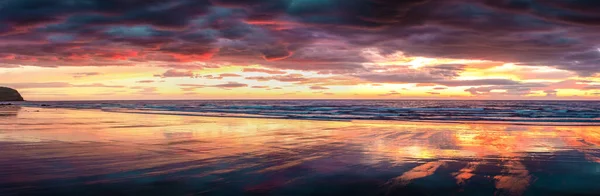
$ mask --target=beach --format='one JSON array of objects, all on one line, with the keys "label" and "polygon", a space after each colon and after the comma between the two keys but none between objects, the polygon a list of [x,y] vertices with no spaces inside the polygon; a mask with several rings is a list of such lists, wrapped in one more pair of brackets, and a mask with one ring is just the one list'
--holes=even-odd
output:
[{"label": "beach", "polygon": [[282,196],[415,196],[426,195],[509,196],[600,195],[600,7],[600,0],[0,0],[0,196]]},{"label": "beach", "polygon": [[0,195],[399,195],[529,195],[592,194],[600,192],[597,183],[600,179],[600,126],[559,126],[471,123],[449,123],[371,120],[320,120],[220,117],[112,112],[95,109],[78,109],[23,107],[0,108]]}]

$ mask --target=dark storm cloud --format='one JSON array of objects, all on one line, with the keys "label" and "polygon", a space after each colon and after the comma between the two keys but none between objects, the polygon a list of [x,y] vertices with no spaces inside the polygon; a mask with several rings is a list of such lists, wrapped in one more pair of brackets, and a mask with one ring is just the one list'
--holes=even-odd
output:
[{"label": "dark storm cloud", "polygon": [[378,28],[392,25],[398,23],[406,23],[411,21],[413,8],[421,4],[428,2],[430,0],[355,0],[353,1],[343,0],[264,0],[260,1],[256,0],[245,1],[239,0],[213,0],[216,4],[225,6],[240,7],[249,10],[250,19],[257,20],[271,20],[283,16],[292,16],[305,23],[323,25],[336,25],[360,28]]},{"label": "dark storm cloud", "polygon": [[382,68],[376,68],[375,71],[380,71],[374,73],[372,69],[370,73],[361,73],[354,76],[367,81],[378,83],[424,83],[437,84],[449,86],[471,86],[468,84],[487,85],[494,85],[498,83],[506,84],[514,81],[508,80],[493,80],[495,79],[487,80],[488,79],[480,80],[467,80],[463,81],[459,80],[452,80],[459,76],[460,72],[464,71],[466,65],[458,64],[443,64],[439,65],[428,66],[417,69],[410,68],[406,66],[386,66]]},{"label": "dark storm cloud", "polygon": [[[548,1],[499,0],[497,1],[456,1],[445,9],[432,12],[426,18],[426,24],[434,28],[421,34],[410,34],[401,41],[385,46],[396,49],[405,48],[406,53],[412,55],[504,61],[535,65],[548,65],[577,72],[582,75],[590,75],[600,71],[598,65],[600,58],[598,50],[598,36],[592,33],[600,27],[594,24],[600,12],[592,13],[562,7],[558,4],[553,4]],[[572,20],[581,19],[577,22]]]},{"label": "dark storm cloud", "polygon": [[[359,53],[366,48],[376,48],[385,55],[400,51],[409,56],[416,56],[490,60],[521,64],[550,66],[573,71],[585,76],[590,76],[600,71],[600,6],[596,0],[447,0],[443,1],[425,0],[88,0],[84,1],[64,0],[6,0],[0,2],[0,57],[10,56],[1,67],[14,67],[20,65],[46,66],[123,65],[149,61],[159,61],[172,63],[225,61],[234,63],[259,64],[270,68],[318,71],[322,73],[353,74],[366,71],[362,63],[370,63]],[[417,81],[440,77],[455,77],[463,67],[448,66],[427,70],[425,75],[397,76],[385,75],[377,80],[376,73],[364,76],[373,81],[393,81],[403,77]]]},{"label": "dark storm cloud", "polygon": [[83,1],[61,0],[5,0],[0,5],[0,17],[2,22],[8,24],[17,28],[22,27],[28,27],[42,24],[57,23],[69,19],[71,25],[84,24],[151,24],[159,27],[172,28],[177,28],[184,27],[194,16],[206,13],[208,7],[207,1],[199,0],[180,0],[176,1],[168,0],[90,0]]}]

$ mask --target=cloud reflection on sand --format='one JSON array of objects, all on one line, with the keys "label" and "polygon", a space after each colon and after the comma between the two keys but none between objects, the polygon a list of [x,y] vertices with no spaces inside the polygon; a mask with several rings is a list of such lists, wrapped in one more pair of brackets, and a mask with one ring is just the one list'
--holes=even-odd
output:
[{"label": "cloud reflection on sand", "polygon": [[[415,191],[426,194],[457,192],[520,195],[532,190],[542,191],[561,180],[546,175],[555,172],[564,175],[574,175],[586,180],[600,179],[597,175],[588,172],[600,167],[598,163],[600,130],[596,127],[524,126],[504,124],[447,124],[415,122],[362,121],[344,122],[245,118],[221,118],[100,112],[95,110],[78,110],[22,108],[17,116],[0,116],[0,177],[0,189],[17,193],[33,193],[37,190],[56,190],[47,183],[67,183],[60,186],[73,187],[118,187],[128,185],[123,189],[135,192],[149,183],[172,182],[183,190],[220,193],[274,192],[286,195],[302,195],[306,190],[321,191],[315,183],[325,183],[337,188],[329,189],[331,195],[341,194],[344,189],[360,187],[363,191],[393,194],[397,191]],[[589,193],[599,190],[594,186],[580,188],[578,193]],[[570,191],[568,187],[564,187],[559,191]]]}]

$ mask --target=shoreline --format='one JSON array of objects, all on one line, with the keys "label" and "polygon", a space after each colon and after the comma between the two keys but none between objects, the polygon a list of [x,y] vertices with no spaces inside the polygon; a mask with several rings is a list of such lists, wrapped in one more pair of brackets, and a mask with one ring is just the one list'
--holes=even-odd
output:
[{"label": "shoreline", "polygon": [[450,120],[446,121],[432,120],[410,120],[402,119],[398,120],[382,119],[335,119],[313,118],[289,118],[277,116],[255,115],[246,114],[240,115],[236,115],[232,113],[221,113],[222,115],[203,114],[199,112],[171,111],[149,110],[121,109],[116,110],[93,108],[80,108],[58,107],[48,107],[38,106],[40,107],[27,106],[11,105],[23,108],[52,109],[82,110],[85,111],[96,111],[112,113],[134,114],[151,115],[189,116],[194,117],[229,118],[254,119],[267,119],[290,120],[310,121],[351,122],[367,122],[387,124],[389,123],[393,124],[406,122],[415,123],[447,124],[454,124],[491,125],[504,125],[527,126],[538,126],[545,127],[550,126],[573,127],[600,127],[600,123],[560,122],[529,122],[507,121],[487,121],[483,120],[479,121],[478,120],[472,121],[460,121]]},{"label": "shoreline", "polygon": [[83,190],[111,190],[105,193],[140,193],[146,187],[169,190],[210,191],[224,195],[243,195],[257,189],[291,195],[299,190],[313,190],[338,185],[342,188],[361,186],[370,193],[396,188],[402,190],[441,191],[445,192],[482,191],[492,193],[498,191],[551,193],[555,184],[565,182],[548,174],[563,173],[570,183],[583,186],[575,192],[568,186],[558,186],[560,190],[572,193],[594,193],[599,190],[594,183],[600,178],[595,173],[600,163],[599,151],[600,133],[597,127],[538,126],[476,123],[458,124],[406,121],[382,121],[372,120],[336,121],[190,116],[155,114],[151,115],[103,111],[98,109],[85,109],[22,107],[18,109],[0,110],[0,145],[4,149],[0,156],[0,165],[11,165],[0,169],[0,175],[11,177],[0,179],[0,191],[25,195],[40,191],[56,195],[65,195],[65,191],[79,196]]}]

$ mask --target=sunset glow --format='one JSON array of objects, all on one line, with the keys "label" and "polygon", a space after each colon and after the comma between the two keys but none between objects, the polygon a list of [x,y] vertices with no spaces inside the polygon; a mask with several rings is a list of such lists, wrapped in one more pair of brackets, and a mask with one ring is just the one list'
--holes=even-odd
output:
[{"label": "sunset glow", "polygon": [[[0,2],[0,85],[18,89],[27,100],[112,100],[135,99],[553,99],[594,100],[600,97],[600,46],[597,24],[583,18],[596,16],[577,1],[529,2],[516,7],[508,1],[482,3],[463,0],[437,1],[416,0],[410,1],[385,1],[297,0],[276,0],[254,1],[230,0],[88,1],[53,1],[33,7],[28,0]],[[367,10],[389,10],[389,13],[374,13]]]}]

